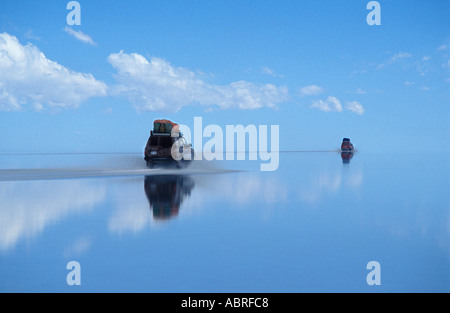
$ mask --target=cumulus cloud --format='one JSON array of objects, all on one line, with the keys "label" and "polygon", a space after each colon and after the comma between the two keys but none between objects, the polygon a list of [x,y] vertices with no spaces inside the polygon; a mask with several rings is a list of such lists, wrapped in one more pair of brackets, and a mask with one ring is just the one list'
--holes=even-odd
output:
[{"label": "cumulus cloud", "polygon": [[286,87],[269,84],[259,85],[244,81],[239,81],[226,85],[215,85],[204,81],[195,73],[187,69],[173,66],[167,61],[153,56],[150,60],[136,53],[129,54],[122,52],[111,54],[108,58],[109,63],[118,71],[115,77],[119,83],[114,89],[114,93],[126,96],[137,111],[179,111],[182,107],[192,104],[199,104],[205,106],[216,106],[223,109],[237,108],[241,109],[276,108],[288,99],[288,92]]},{"label": "cumulus cloud", "polygon": [[0,81],[0,111],[16,111],[20,110],[21,107],[16,98],[3,89]]},{"label": "cumulus cloud", "polygon": [[308,85],[310,86],[306,86],[300,89],[300,95],[310,96],[313,95],[318,95],[323,93],[324,92],[324,88],[321,87],[316,85]]},{"label": "cumulus cloud", "polygon": [[353,102],[347,102],[346,105],[346,109],[347,109],[359,115],[363,115],[364,113],[364,108],[360,103],[356,101],[351,101]]},{"label": "cumulus cloud", "polygon": [[337,111],[335,112],[340,112],[344,109],[343,108],[341,103],[336,97],[330,96],[325,100],[320,100],[314,101],[312,105],[309,107],[314,108],[316,108],[322,111],[326,112]]},{"label": "cumulus cloud", "polygon": [[81,41],[90,45],[94,45],[95,46],[96,44],[90,36],[80,31],[76,31],[71,28],[72,27],[66,26],[64,29],[65,33],[66,32],[80,41]]},{"label": "cumulus cloud", "polygon": [[21,110],[25,104],[31,104],[36,110],[40,110],[46,107],[76,108],[91,97],[106,96],[107,90],[106,84],[97,80],[90,74],[79,73],[68,69],[56,62],[50,60],[35,46],[31,44],[22,45],[17,38],[6,33],[0,33],[0,110],[4,111]]}]

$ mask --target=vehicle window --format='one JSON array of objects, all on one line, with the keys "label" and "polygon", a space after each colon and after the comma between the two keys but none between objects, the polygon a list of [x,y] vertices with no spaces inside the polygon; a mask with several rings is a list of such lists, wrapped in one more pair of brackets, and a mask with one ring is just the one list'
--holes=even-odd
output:
[{"label": "vehicle window", "polygon": [[166,148],[171,148],[172,146],[172,138],[170,136],[166,136],[164,137],[160,137],[160,141],[159,143],[161,147]]},{"label": "vehicle window", "polygon": [[153,146],[157,146],[158,144],[158,137],[151,137],[150,140],[150,145]]}]

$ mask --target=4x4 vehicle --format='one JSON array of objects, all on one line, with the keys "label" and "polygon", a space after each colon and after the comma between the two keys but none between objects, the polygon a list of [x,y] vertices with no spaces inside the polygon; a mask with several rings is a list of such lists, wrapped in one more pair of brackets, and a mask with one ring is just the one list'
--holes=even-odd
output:
[{"label": "4x4 vehicle", "polygon": [[191,162],[194,158],[194,151],[191,144],[188,144],[186,140],[180,132],[179,125],[168,120],[155,120],[153,130],[152,129],[145,149],[144,158],[148,167],[152,168],[157,162],[171,163],[175,163],[177,167],[181,168],[182,166]]},{"label": "4x4 vehicle", "polygon": [[349,138],[343,138],[343,141],[341,145],[341,150],[344,151],[353,151],[354,149],[354,147]]}]

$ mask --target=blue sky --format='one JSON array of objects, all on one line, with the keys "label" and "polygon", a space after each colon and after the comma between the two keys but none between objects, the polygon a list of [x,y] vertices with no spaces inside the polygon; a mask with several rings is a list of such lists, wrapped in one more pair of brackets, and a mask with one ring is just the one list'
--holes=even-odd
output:
[{"label": "blue sky", "polygon": [[248,0],[144,1],[81,1],[81,25],[68,25],[66,19],[71,10],[66,10],[67,0],[47,1],[2,0],[0,4],[0,153],[75,152],[142,152],[154,119],[164,117],[193,127],[194,116],[202,116],[204,124],[280,125],[280,149],[285,150],[330,150],[338,148],[342,137],[350,137],[359,151],[412,152],[427,150],[449,152],[450,58],[450,2],[445,0],[425,1],[381,1],[381,26],[369,26],[366,21],[368,1],[252,1]]}]

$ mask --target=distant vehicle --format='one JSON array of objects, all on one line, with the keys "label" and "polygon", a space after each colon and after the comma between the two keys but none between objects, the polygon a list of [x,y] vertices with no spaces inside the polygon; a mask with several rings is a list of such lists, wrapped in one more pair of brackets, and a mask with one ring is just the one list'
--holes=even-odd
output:
[{"label": "distant vehicle", "polygon": [[169,163],[175,164],[179,168],[183,167],[183,165],[190,163],[194,158],[194,151],[191,144],[189,144],[180,132],[179,125],[168,120],[155,120],[148,140],[146,145],[144,158],[148,167],[151,168],[158,162]]},{"label": "distant vehicle", "polygon": [[343,138],[343,141],[341,145],[341,151],[353,151],[354,149],[354,147],[349,138]]}]

